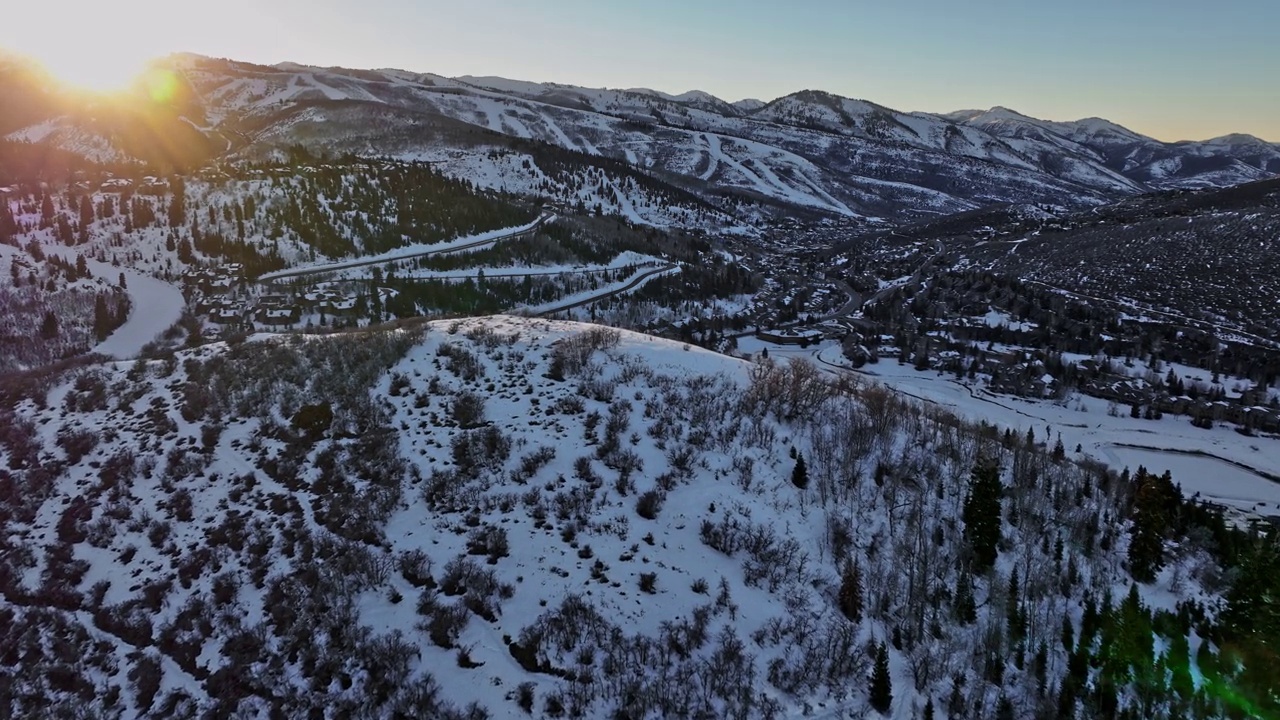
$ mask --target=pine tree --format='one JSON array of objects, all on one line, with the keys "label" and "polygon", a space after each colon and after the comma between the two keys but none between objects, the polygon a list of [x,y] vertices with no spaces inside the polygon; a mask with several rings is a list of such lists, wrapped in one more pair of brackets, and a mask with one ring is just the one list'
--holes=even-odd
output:
[{"label": "pine tree", "polygon": [[47,340],[51,340],[57,337],[59,333],[59,324],[56,316],[52,311],[48,311],[45,315],[40,330],[41,337]]},{"label": "pine tree", "polygon": [[105,297],[103,294],[98,294],[95,301],[94,318],[94,333],[96,338],[100,341],[105,340],[111,331],[111,314],[106,304]]},{"label": "pine tree", "polygon": [[1007,595],[1006,616],[1009,636],[1011,644],[1015,644],[1024,636],[1025,624],[1021,603],[1019,598],[1020,588],[1018,569],[1014,568],[1011,574]]},{"label": "pine tree", "polygon": [[1145,583],[1151,583],[1164,564],[1164,536],[1167,525],[1166,504],[1159,478],[1148,474],[1144,468],[1140,468],[1135,478],[1138,488],[1134,498],[1132,514],[1131,541],[1128,550],[1130,572],[1135,580]]},{"label": "pine tree", "polygon": [[7,201],[0,203],[0,243],[7,244],[11,242],[13,238],[17,233],[18,229]]},{"label": "pine tree", "polygon": [[960,674],[955,674],[952,679],[952,685],[947,704],[947,712],[949,717],[960,717],[964,711],[966,700],[963,691],[964,676]]},{"label": "pine tree", "polygon": [[873,708],[882,714],[887,714],[891,706],[893,697],[892,692],[892,683],[889,671],[887,648],[883,642],[878,645],[871,681],[870,692],[870,701]]},{"label": "pine tree", "polygon": [[800,489],[807,489],[809,480],[803,455],[797,454],[796,464],[795,464],[791,478],[793,485]]},{"label": "pine tree", "polygon": [[962,572],[959,577],[955,599],[955,612],[958,619],[964,624],[976,623],[976,604],[973,591],[972,580],[968,574]]},{"label": "pine tree", "polygon": [[55,211],[54,205],[51,196],[44,192],[41,203],[41,217],[40,228],[45,229],[51,227],[54,221]]},{"label": "pine tree", "polygon": [[87,239],[90,226],[95,220],[94,208],[91,199],[86,197],[80,202],[79,217],[79,230],[83,241]]},{"label": "pine tree", "polygon": [[1002,488],[999,476],[999,467],[988,461],[980,461],[972,470],[969,490],[963,509],[964,537],[972,552],[975,563],[981,570],[994,565],[998,552],[997,545],[1001,536],[1002,508],[1001,504]]},{"label": "pine tree", "polygon": [[935,710],[932,698],[928,698],[923,711],[922,720],[935,720]]},{"label": "pine tree", "polygon": [[862,619],[863,609],[863,592],[860,575],[860,570],[857,564],[851,561],[846,561],[842,575],[842,580],[838,599],[841,612],[851,621],[856,623]]},{"label": "pine tree", "polygon": [[997,703],[996,720],[1015,720],[1015,712],[1011,701],[1007,696],[1002,694]]},{"label": "pine tree", "polygon": [[171,228],[177,228],[183,226],[186,218],[185,203],[185,184],[181,176],[174,176],[170,182],[170,187],[172,194],[172,198],[169,207],[169,224]]}]

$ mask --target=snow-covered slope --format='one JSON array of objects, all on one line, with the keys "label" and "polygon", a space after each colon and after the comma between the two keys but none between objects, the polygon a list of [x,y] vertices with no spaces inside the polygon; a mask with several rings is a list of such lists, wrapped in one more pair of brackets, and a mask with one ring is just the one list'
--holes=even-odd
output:
[{"label": "snow-covered slope", "polygon": [[988,110],[964,110],[940,116],[1012,141],[1031,141],[1057,147],[1085,157],[1140,187],[1156,189],[1174,188],[1221,187],[1264,179],[1280,173],[1280,145],[1268,143],[1252,136],[1235,134],[1200,142],[1162,143],[1101,118],[1088,118],[1071,122],[1054,122],[1029,117],[1007,108],[997,107]]},{"label": "snow-covered slope", "polygon": [[[26,658],[9,678],[15,709],[35,697],[60,714],[90,708],[120,715],[300,716],[478,718],[560,717],[838,717],[868,713],[875,657],[892,690],[884,716],[917,718],[926,704],[1001,703],[1016,717],[1029,715],[1068,672],[1061,628],[1092,623],[1083,598],[1121,597],[1130,584],[1119,562],[1128,539],[1116,510],[1128,488],[1035,448],[1007,442],[879,390],[839,386],[806,364],[755,364],[637,334],[578,324],[497,317],[433,323],[411,330],[319,337],[256,337],[232,347],[219,343],[158,360],[88,367],[8,400],[0,453],[24,492],[5,494],[6,542],[25,551],[0,554],[0,606],[6,650]],[[971,572],[960,518],[972,468],[994,460],[1010,512],[994,569]],[[1137,596],[1166,609],[1177,599],[1215,600],[1200,584],[1215,573],[1211,561],[1189,548]],[[1170,664],[1198,657],[1184,642],[1181,654],[1162,646]],[[38,650],[43,636],[62,643],[56,656]]]}]

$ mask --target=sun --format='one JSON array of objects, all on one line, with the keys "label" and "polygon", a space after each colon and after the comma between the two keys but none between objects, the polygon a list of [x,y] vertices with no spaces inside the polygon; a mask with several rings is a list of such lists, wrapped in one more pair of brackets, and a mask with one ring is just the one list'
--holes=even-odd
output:
[{"label": "sun", "polygon": [[142,74],[148,59],[132,57],[127,54],[86,50],[81,52],[67,53],[50,57],[38,58],[52,75],[63,82],[79,90],[100,93],[110,93],[128,89]]},{"label": "sun", "polygon": [[161,0],[119,0],[107,3],[84,0],[69,0],[54,11],[45,3],[21,3],[15,8],[6,8],[6,16],[0,26],[0,46],[29,57],[40,63],[57,79],[82,91],[105,92],[122,90],[130,86],[151,59],[168,54],[174,39],[169,27],[175,15]]}]

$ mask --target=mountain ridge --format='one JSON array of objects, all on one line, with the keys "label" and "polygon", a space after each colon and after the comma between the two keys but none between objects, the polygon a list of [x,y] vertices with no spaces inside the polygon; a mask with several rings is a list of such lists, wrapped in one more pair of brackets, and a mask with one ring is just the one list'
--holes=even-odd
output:
[{"label": "mountain ridge", "polygon": [[[538,196],[539,181],[494,166],[491,153],[526,155],[525,143],[543,143],[576,153],[620,161],[693,193],[753,223],[787,209],[898,221],[1004,203],[1032,203],[1086,207],[1153,190],[1230,185],[1280,174],[1280,146],[1236,134],[1204,142],[1165,143],[1096,117],[1065,123],[1035,119],[1006,108],[945,114],[911,113],[818,90],[804,90],[766,102],[728,102],[696,89],[677,95],[643,88],[609,89],[481,76],[448,77],[402,70],[358,70],[283,63],[269,66],[183,54],[155,61],[153,67],[170,70],[189,91],[187,101],[169,114],[205,134],[205,142],[187,139],[202,162],[283,157],[294,146],[315,152],[450,161],[466,180]],[[0,138],[31,142],[33,127],[48,122],[39,139],[70,151],[93,124],[84,114],[43,112],[0,127]],[[113,146],[114,153],[99,148],[97,157],[147,159],[146,154]],[[14,104],[38,103],[29,91]],[[646,222],[642,211],[630,218]]]}]

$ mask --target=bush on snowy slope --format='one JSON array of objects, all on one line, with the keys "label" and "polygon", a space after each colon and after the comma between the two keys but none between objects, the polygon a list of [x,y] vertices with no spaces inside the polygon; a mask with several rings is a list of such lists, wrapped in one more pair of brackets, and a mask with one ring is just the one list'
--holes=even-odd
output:
[{"label": "bush on snowy slope", "polygon": [[[428,324],[424,332],[396,331],[216,344],[151,361],[111,364],[7,393],[0,430],[0,512],[7,531],[0,566],[3,662],[15,672],[0,690],[2,706],[14,714],[93,711],[113,716],[311,714],[329,717],[781,717],[809,711],[915,717],[930,703],[939,717],[1226,715],[1274,706],[1260,663],[1277,633],[1241,619],[1275,615],[1266,579],[1275,554],[1260,536],[1229,529],[1213,514],[1159,493],[1130,521],[1137,480],[1056,458],[1021,430],[969,425],[938,409],[825,376],[803,363],[757,365],[631,333],[572,324],[501,317]],[[991,568],[978,563],[973,526],[994,530]],[[1134,586],[1127,563],[1136,556],[1151,582]],[[323,405],[328,423],[296,425]],[[792,482],[802,457],[808,483]]]}]

